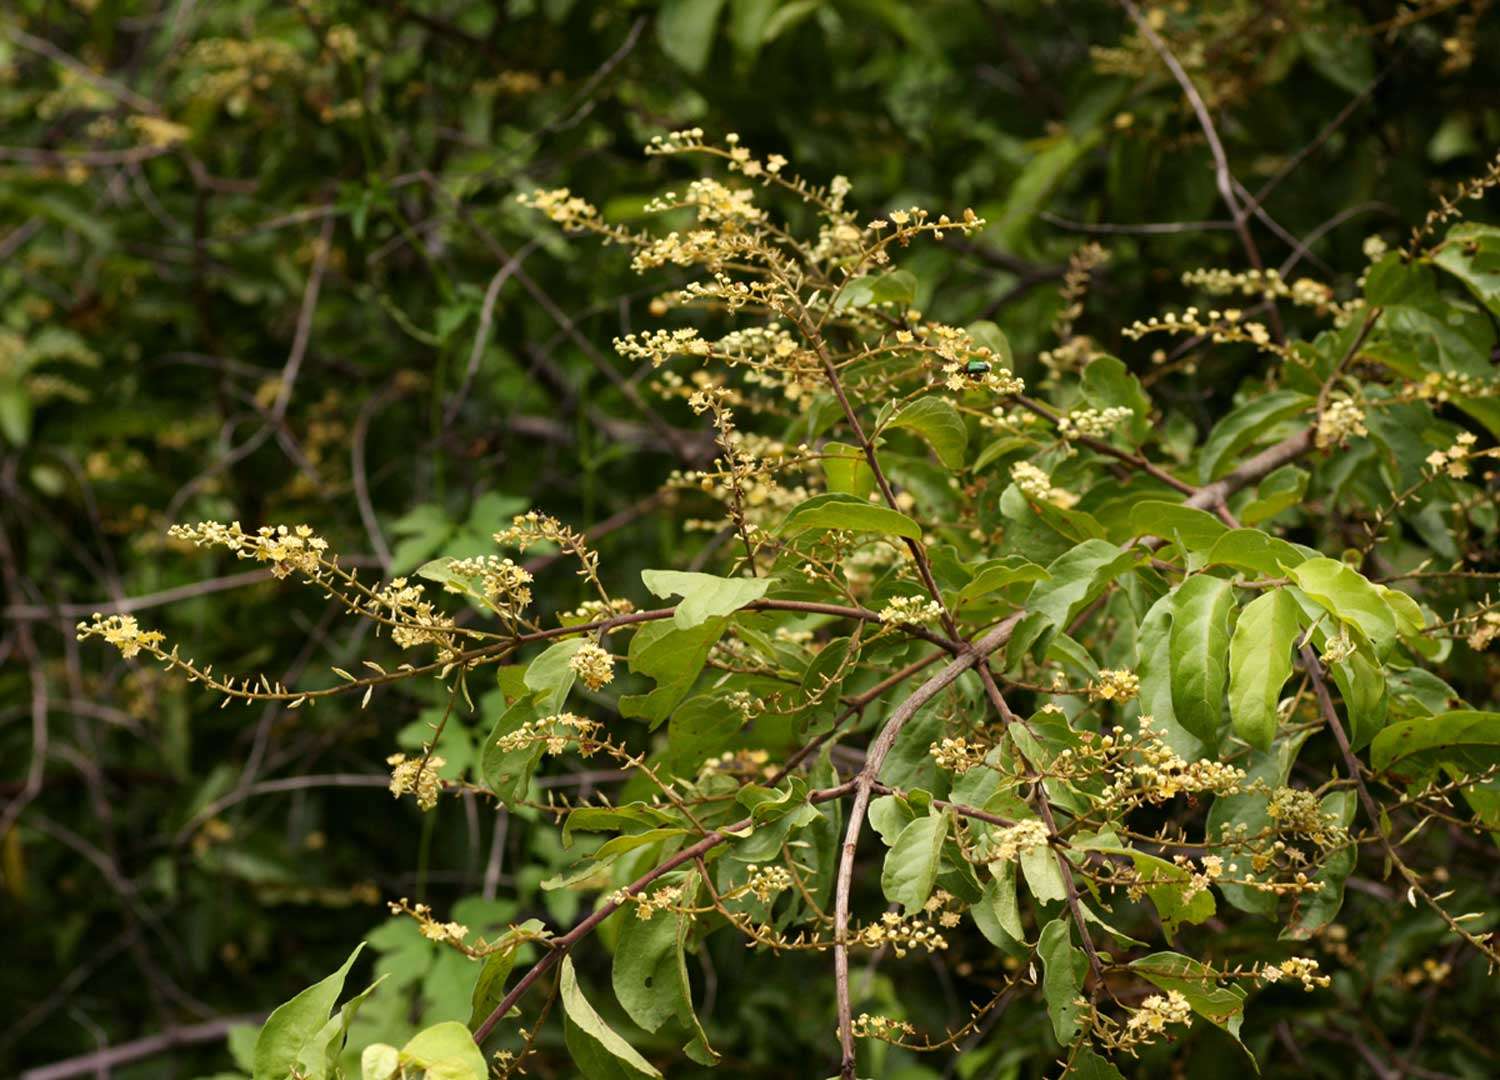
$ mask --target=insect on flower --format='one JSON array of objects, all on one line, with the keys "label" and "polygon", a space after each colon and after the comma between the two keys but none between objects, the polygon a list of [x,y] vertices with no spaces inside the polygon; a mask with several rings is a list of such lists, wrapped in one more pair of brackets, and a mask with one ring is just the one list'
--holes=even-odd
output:
[{"label": "insect on flower", "polygon": [[984,360],[975,358],[967,361],[964,370],[969,379],[978,382],[991,372],[991,364]]}]

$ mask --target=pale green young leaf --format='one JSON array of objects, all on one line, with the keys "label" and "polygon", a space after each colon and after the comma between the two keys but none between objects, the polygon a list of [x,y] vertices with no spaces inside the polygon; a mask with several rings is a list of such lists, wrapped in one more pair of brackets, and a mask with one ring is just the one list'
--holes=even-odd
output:
[{"label": "pale green young leaf", "polygon": [[526,669],[524,684],[534,697],[541,716],[556,713],[565,701],[576,679],[576,674],[570,665],[573,658],[588,640],[581,636],[555,642],[534,659]]},{"label": "pale green young leaf", "polygon": [[484,1055],[474,1041],[469,1029],[459,1021],[445,1021],[424,1029],[407,1042],[400,1050],[400,1064],[407,1069],[421,1070],[424,1080],[487,1080],[488,1071]]},{"label": "pale green young leaf", "polygon": [[771,578],[727,578],[703,573],[663,570],[643,570],[641,574],[644,584],[654,595],[666,599],[675,595],[683,597],[676,608],[673,620],[675,627],[686,630],[699,626],[712,618],[727,616],[764,596],[772,582]]},{"label": "pale green young leaf", "polygon": [[1292,651],[1301,628],[1299,605],[1285,589],[1275,588],[1264,593],[1242,608],[1230,644],[1229,704],[1234,731],[1240,737],[1259,749],[1268,749],[1275,732],[1280,691],[1292,672]]},{"label": "pale green young leaf", "polygon": [[1008,943],[1025,943],[1025,934],[1020,915],[1015,861],[998,860],[990,864],[991,876],[985,881],[979,901],[970,907],[970,913],[980,931],[988,941],[1001,948]]},{"label": "pale green young leaf", "polygon": [[335,972],[299,993],[273,1011],[261,1028],[254,1051],[254,1080],[286,1080],[306,1045],[322,1031],[342,991],[347,974],[365,945],[362,941]]},{"label": "pale green young leaf", "polygon": [[1228,531],[1216,541],[1208,553],[1207,565],[1227,565],[1242,571],[1272,577],[1281,577],[1288,569],[1302,563],[1307,557],[1307,551],[1257,529],[1246,528]]},{"label": "pale green young leaf", "polygon": [[1396,616],[1374,585],[1354,569],[1341,561],[1317,556],[1288,569],[1289,574],[1303,592],[1339,620],[1355,627],[1383,654],[1395,640],[1397,627]]},{"label": "pale green young leaf", "polygon": [[1230,531],[1211,513],[1176,503],[1158,500],[1146,500],[1133,505],[1130,515],[1130,528],[1137,535],[1159,537],[1177,544],[1185,550],[1205,557],[1217,541]]},{"label": "pale green young leaf", "polygon": [[837,442],[828,442],[822,445],[820,462],[829,492],[847,494],[865,501],[876,488],[876,478],[863,452],[857,447]]}]

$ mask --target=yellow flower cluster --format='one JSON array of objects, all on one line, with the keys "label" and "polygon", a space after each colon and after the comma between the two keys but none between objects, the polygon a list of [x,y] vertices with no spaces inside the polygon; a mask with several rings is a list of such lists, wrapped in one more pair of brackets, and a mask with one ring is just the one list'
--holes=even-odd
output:
[{"label": "yellow flower cluster", "polygon": [[80,641],[93,637],[100,637],[109,644],[117,647],[124,658],[134,658],[143,648],[155,652],[166,636],[159,631],[146,631],[141,629],[135,617],[128,614],[116,614],[105,616],[95,612],[90,623],[79,622],[76,627],[76,638]]},{"label": "yellow flower cluster", "polygon": [[570,712],[562,712],[528,722],[497,740],[498,748],[508,753],[541,744],[547,754],[557,755],[566,751],[570,744],[576,743],[581,756],[590,756],[597,747],[595,737],[600,729],[599,723]]},{"label": "yellow flower cluster", "polygon": [[206,521],[193,525],[172,525],[168,531],[169,537],[201,547],[220,546],[234,552],[239,558],[271,563],[270,571],[278,578],[285,578],[295,572],[316,580],[332,560],[325,555],[329,546],[326,540],[314,534],[310,526],[263,526],[253,533],[246,533],[237,520],[227,526],[215,521]]},{"label": "yellow flower cluster", "polygon": [[424,586],[414,583],[403,577],[398,577],[377,589],[367,605],[372,614],[387,616],[392,624],[390,628],[392,640],[404,649],[431,644],[444,651],[451,651],[454,646],[454,623],[452,617],[440,611],[424,595]]},{"label": "yellow flower cluster", "polygon": [[1015,861],[1023,853],[1046,846],[1051,838],[1044,822],[1038,819],[1027,819],[1010,826],[993,830],[991,834],[991,846],[987,857],[988,861]]},{"label": "yellow flower cluster", "polygon": [[1473,433],[1465,431],[1458,435],[1454,444],[1445,451],[1436,449],[1426,459],[1426,463],[1435,471],[1445,471],[1451,478],[1460,479],[1469,476],[1470,468],[1468,458],[1477,439]]},{"label": "yellow flower cluster", "polygon": [[1328,449],[1334,446],[1343,446],[1351,437],[1367,435],[1364,412],[1351,399],[1342,396],[1332,401],[1319,415],[1315,435],[1315,443],[1318,449]]},{"label": "yellow flower cluster", "polygon": [[855,940],[867,948],[874,949],[889,946],[899,959],[914,949],[924,949],[930,953],[948,949],[948,943],[932,924],[926,911],[904,916],[894,911],[887,911],[881,915],[880,919],[861,928],[855,936]]},{"label": "yellow flower cluster", "polygon": [[950,738],[946,737],[930,748],[929,753],[939,768],[961,775],[982,764],[989,748],[982,744],[969,742],[965,737]]},{"label": "yellow flower cluster", "polygon": [[853,1033],[856,1038],[875,1038],[884,1041],[898,1040],[903,1036],[916,1036],[916,1030],[909,1022],[884,1016],[862,1013],[853,1020]]},{"label": "yellow flower cluster", "polygon": [[744,889],[762,903],[767,905],[778,895],[792,886],[792,879],[789,871],[780,866],[762,866],[751,863],[747,868],[749,876]]},{"label": "yellow flower cluster", "polygon": [[419,808],[425,811],[432,809],[436,804],[442,788],[442,782],[437,772],[446,762],[445,758],[434,754],[424,759],[420,756],[408,758],[406,754],[398,753],[387,757],[387,763],[393,767],[389,788],[394,797],[398,798],[410,792],[415,795]]},{"label": "yellow flower cluster", "polygon": [[1283,961],[1279,965],[1263,964],[1256,973],[1260,979],[1268,983],[1275,983],[1284,978],[1299,981],[1305,991],[1311,992],[1316,988],[1329,986],[1332,978],[1319,974],[1319,963],[1314,959],[1294,957]]},{"label": "yellow flower cluster", "polygon": [[1012,465],[1010,471],[1011,478],[1022,494],[1035,502],[1046,502],[1065,509],[1074,505],[1077,501],[1077,496],[1063,489],[1053,486],[1049,475],[1037,466],[1029,462],[1022,461]]},{"label": "yellow flower cluster", "polygon": [[569,667],[583,682],[590,691],[597,691],[613,680],[613,658],[610,653],[591,641],[583,644],[569,660]]},{"label": "yellow flower cluster", "polygon": [[1100,669],[1097,676],[1086,688],[1090,699],[1117,702],[1122,704],[1135,698],[1139,691],[1140,683],[1137,675],[1129,670]]},{"label": "yellow flower cluster", "polygon": [[888,601],[879,614],[880,623],[887,625],[911,625],[916,626],[937,621],[942,617],[943,609],[937,602],[918,595],[897,596]]},{"label": "yellow flower cluster", "polygon": [[1153,995],[1146,997],[1126,1021],[1124,1036],[1118,1046],[1125,1048],[1131,1045],[1141,1045],[1152,1042],[1170,1026],[1190,1024],[1192,1017],[1191,1008],[1187,998],[1179,991],[1173,990],[1164,995]]}]

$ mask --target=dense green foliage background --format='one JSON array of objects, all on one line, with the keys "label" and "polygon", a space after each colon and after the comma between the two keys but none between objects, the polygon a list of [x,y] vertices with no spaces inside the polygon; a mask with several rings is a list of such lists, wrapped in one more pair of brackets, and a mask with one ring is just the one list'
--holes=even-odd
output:
[{"label": "dense green foliage background", "polygon": [[[620,582],[648,566],[688,566],[710,540],[654,495],[665,473],[712,456],[698,421],[681,402],[646,401],[642,378],[608,350],[610,337],[654,324],[646,303],[672,279],[636,279],[618,254],[570,244],[514,201],[516,192],[567,185],[627,224],[682,168],[639,152],[652,134],[694,125],[788,155],[806,177],[849,176],[858,206],[972,207],[992,225],[974,239],[911,249],[919,308],[959,324],[990,317],[1007,332],[1024,377],[1051,340],[1066,260],[1086,238],[1108,247],[1078,325],[1152,383],[1164,446],[1191,446],[1265,366],[1253,351],[1212,349],[1158,363],[1119,329],[1185,299],[1183,271],[1245,263],[1216,191],[1209,150],[1179,88],[1114,3],[1011,0],[670,0],[666,3],[222,2],[17,2],[0,19],[0,544],[5,609],[0,641],[0,856],[9,939],[0,973],[0,1072],[9,1073],[169,1028],[263,1012],[335,968],[362,934],[386,983],[360,1014],[353,1039],[393,1041],[435,1019],[467,1019],[472,971],[384,910],[385,899],[419,897],[475,928],[537,915],[570,926],[586,897],[539,886],[570,860],[531,810],[508,814],[471,795],[423,815],[384,791],[386,754],[419,746],[441,700],[416,683],[361,712],[355,700],[304,712],[233,706],[226,712],[182,680],[75,643],[74,623],[122,599],[205,662],[325,686],[328,666],[399,653],[317,597],[164,538],[172,521],[306,522],[369,565],[398,575],[439,554],[476,555],[516,511],[535,506],[579,527],[606,525],[597,545]],[[1488,4],[1251,3],[1157,4],[1162,32],[1199,84],[1241,184],[1264,197],[1253,230],[1268,263],[1352,292],[1372,233],[1398,248],[1444,190],[1483,169],[1500,133],[1492,57],[1500,41]],[[1326,941],[1331,990],[1266,992],[1245,1035],[1269,1075],[1495,1075],[1493,978],[1443,940],[1438,920],[1403,903],[1371,850],[1350,885],[1345,941]],[[823,956],[761,956],[728,939],[707,951],[707,1017],[730,1075],[818,1075],[831,1054],[831,985]],[[880,1076],[1042,1076],[1056,1055],[1037,1008],[1018,1004],[962,1059],[889,1054]],[[961,1021],[986,963],[973,956],[879,973],[869,1003],[935,1027]],[[223,1041],[204,1040],[114,1071],[116,1077],[198,1076],[231,1066]],[[1201,1024],[1172,1063],[1148,1056],[1140,1075],[1221,1076],[1227,1039]],[[1493,845],[1434,830],[1430,842],[1479,896],[1497,887]],[[1447,678],[1475,708],[1494,707],[1495,659],[1456,647]],[[538,568],[538,609],[567,609],[589,597],[569,570]],[[474,756],[480,721],[450,725],[441,750],[456,776]],[[1288,519],[1298,539],[1325,544],[1343,525],[1336,512]],[[550,1039],[531,1074],[574,1075],[558,1039]],[[1484,590],[1461,582],[1423,599],[1448,613]],[[1476,507],[1488,553],[1493,558],[1493,506]]]}]

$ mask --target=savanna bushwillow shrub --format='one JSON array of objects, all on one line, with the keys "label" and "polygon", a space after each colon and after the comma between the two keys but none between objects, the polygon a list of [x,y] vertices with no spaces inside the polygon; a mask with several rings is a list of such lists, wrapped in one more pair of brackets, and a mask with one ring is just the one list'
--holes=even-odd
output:
[{"label": "savanna bushwillow shrub", "polygon": [[[368,706],[396,680],[437,680],[448,706],[422,752],[390,756],[391,792],[426,811],[447,795],[476,794],[556,820],[578,863],[549,886],[594,893],[594,911],[571,928],[532,920],[488,941],[421,903],[392,899],[392,909],[475,963],[472,1025],[441,1023],[405,1045],[364,1048],[364,1074],[519,1075],[556,1001],[583,1075],[662,1076],[662,1041],[647,1054],[613,1029],[578,983],[593,929],[613,919],[613,991],[625,1016],[646,1033],[667,1032],[701,1066],[717,1061],[711,1033],[735,1020],[700,1014],[692,961],[712,934],[773,954],[827,954],[830,1067],[846,1078],[878,1069],[884,1044],[936,1052],[973,1047],[1014,997],[1039,996],[1066,1071],[1103,1078],[1202,1023],[1238,1039],[1267,988],[1318,994],[1351,962],[1337,917],[1361,848],[1384,865],[1393,897],[1432,913],[1457,947],[1493,969],[1495,904],[1424,858],[1423,832],[1445,828],[1487,846],[1500,828],[1500,713],[1476,711],[1442,678],[1447,664],[1481,662],[1500,628],[1481,564],[1496,540],[1493,461],[1500,411],[1488,356],[1500,230],[1457,221],[1459,202],[1445,201],[1402,252],[1368,243],[1358,291],[1212,267],[1184,275],[1182,309],[1142,317],[1124,337],[1256,354],[1262,375],[1202,439],[1186,438],[1130,367],[1074,334],[1101,249],[1074,258],[1040,399],[1031,397],[997,325],[951,326],[925,317],[904,253],[983,228],[972,211],[860,207],[844,177],[814,184],[781,157],[691,129],[654,140],[646,152],[708,166],[649,205],[660,227],[623,227],[565,188],[520,200],[563,229],[621,248],[636,270],[672,282],[651,307],[666,323],[614,342],[663,398],[684,400],[714,433],[716,460],[664,480],[685,515],[714,536],[720,571],[645,570],[641,588],[602,567],[583,533],[538,511],[518,516],[489,556],[430,562],[409,579],[369,580],[305,527],[202,523],[173,529],[179,542],[225,549],[325,593],[407,652],[399,668],[334,669],[332,685],[303,688],[209,669],[129,616],[96,617],[78,632],[164,663],[223,699],[311,708],[330,694],[358,694]],[[944,1032],[866,1010],[855,969],[880,959],[987,973],[968,1022]],[[505,702],[468,776],[442,781],[434,748],[475,684],[497,677]],[[540,543],[557,548],[598,597],[572,613],[533,610],[530,574],[510,556]],[[323,1022],[331,996],[313,1024],[292,1025],[299,998],[271,1018],[256,1050],[275,1068],[339,1049]],[[586,760],[633,776],[623,795],[575,804],[544,796],[537,778]],[[1280,936],[1234,935],[1235,926],[1270,923]],[[1305,332],[1282,338],[1276,308]],[[1482,198],[1493,172],[1461,193]]]}]

